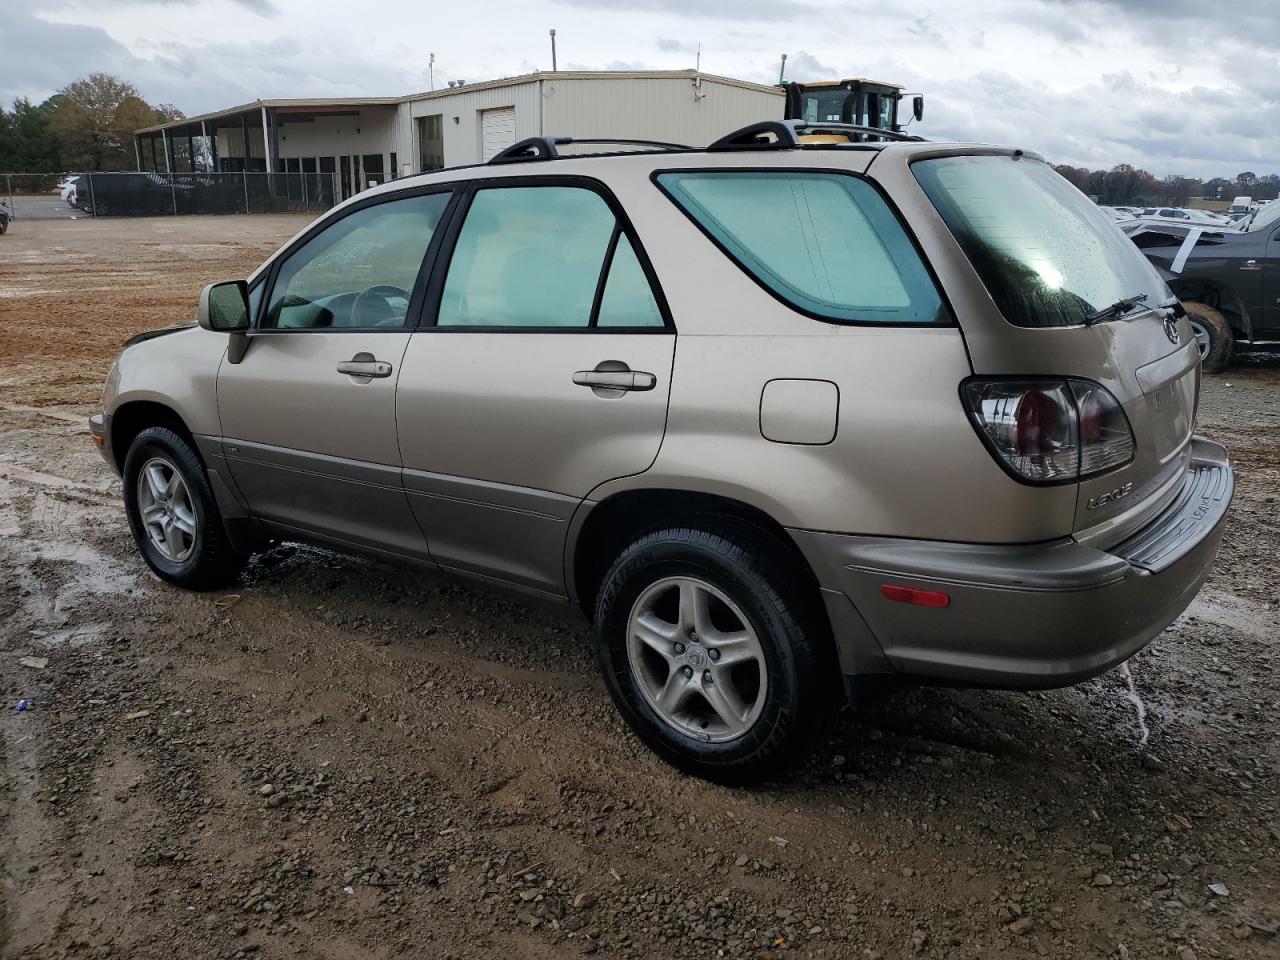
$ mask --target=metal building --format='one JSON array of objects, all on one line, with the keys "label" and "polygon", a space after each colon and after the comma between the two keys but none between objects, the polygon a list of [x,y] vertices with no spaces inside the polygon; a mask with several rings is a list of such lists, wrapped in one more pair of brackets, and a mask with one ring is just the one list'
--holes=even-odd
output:
[{"label": "metal building", "polygon": [[397,98],[263,100],[139,130],[135,142],[139,170],[166,172],[277,172],[334,174],[340,198],[394,177],[486,160],[516,141],[530,136],[627,137],[702,145],[749,122],[783,115],[783,95],[777,88],[686,70],[630,72],[547,72],[451,87]]}]

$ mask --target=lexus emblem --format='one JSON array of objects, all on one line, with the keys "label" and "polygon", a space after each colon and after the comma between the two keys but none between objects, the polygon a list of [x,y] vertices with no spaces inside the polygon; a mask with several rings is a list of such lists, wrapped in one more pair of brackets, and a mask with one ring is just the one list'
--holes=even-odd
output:
[{"label": "lexus emblem", "polygon": [[1175,345],[1179,344],[1179,336],[1176,321],[1172,318],[1165,318],[1163,324],[1164,333],[1171,343]]}]

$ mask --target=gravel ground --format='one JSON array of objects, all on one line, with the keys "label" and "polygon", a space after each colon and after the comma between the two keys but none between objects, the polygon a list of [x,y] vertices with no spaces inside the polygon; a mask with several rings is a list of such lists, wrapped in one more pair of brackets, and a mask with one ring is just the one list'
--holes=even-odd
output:
[{"label": "gravel ground", "polygon": [[128,537],[117,486],[83,430],[111,358],[127,334],[188,318],[202,283],[244,273],[304,222],[288,216],[178,219],[32,223],[0,241],[0,887],[0,957],[559,957],[593,953],[619,957],[1280,957],[1280,908],[1280,605],[1275,587],[1280,560],[1280,355],[1253,355],[1227,375],[1205,377],[1201,431],[1230,445],[1240,475],[1236,502],[1215,572],[1191,610],[1125,668],[1073,689],[1044,693],[904,689],[843,717],[811,764],[786,784],[730,791],[674,774],[639,745],[616,717],[593,667],[585,625],[562,611],[444,578],[289,544],[255,560],[233,596],[183,594],[149,576]]}]

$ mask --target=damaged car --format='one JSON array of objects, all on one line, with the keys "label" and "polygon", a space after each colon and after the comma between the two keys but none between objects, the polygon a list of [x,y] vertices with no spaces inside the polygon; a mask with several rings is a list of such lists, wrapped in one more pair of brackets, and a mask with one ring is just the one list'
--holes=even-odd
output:
[{"label": "damaged car", "polygon": [[1270,204],[1258,208],[1237,224],[1220,228],[1199,224],[1136,220],[1119,225],[1154,265],[1186,308],[1206,372],[1222,372],[1230,363],[1235,350],[1280,343],[1280,204]]}]

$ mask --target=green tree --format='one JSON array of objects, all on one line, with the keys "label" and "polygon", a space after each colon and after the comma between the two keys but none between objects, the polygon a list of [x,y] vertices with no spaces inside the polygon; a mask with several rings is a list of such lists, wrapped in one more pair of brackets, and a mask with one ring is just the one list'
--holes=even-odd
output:
[{"label": "green tree", "polygon": [[12,112],[0,109],[0,171],[37,173],[61,171],[62,167],[57,141],[52,131],[50,121],[53,108],[48,101],[36,106],[24,97],[14,101]]},{"label": "green tree", "polygon": [[[52,99],[56,101],[51,120],[64,160],[76,169],[95,170],[133,169],[135,161],[132,137],[135,130],[160,122],[156,109],[149,105],[132,84],[108,74],[94,73],[65,87]],[[179,112],[166,106],[166,112]]]}]

